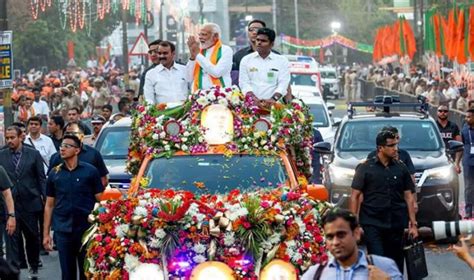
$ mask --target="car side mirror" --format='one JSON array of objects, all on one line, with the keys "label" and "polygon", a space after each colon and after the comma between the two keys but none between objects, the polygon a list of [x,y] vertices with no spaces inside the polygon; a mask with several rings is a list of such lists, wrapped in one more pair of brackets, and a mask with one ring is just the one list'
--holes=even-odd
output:
[{"label": "car side mirror", "polygon": [[328,142],[318,142],[313,145],[314,151],[320,154],[332,154],[331,148],[331,144]]},{"label": "car side mirror", "polygon": [[111,187],[107,187],[102,194],[100,198],[101,202],[103,200],[119,200],[122,196],[122,192],[116,188]]},{"label": "car side mirror", "polygon": [[462,152],[464,148],[464,144],[462,142],[453,140],[449,140],[448,142],[447,153],[452,154],[454,154],[458,152]]},{"label": "car side mirror", "polygon": [[333,103],[327,102],[329,103],[326,103],[328,110],[335,110],[335,104]]},{"label": "car side mirror", "polygon": [[333,126],[336,127],[337,127],[341,124],[342,120],[343,119],[339,118],[335,117],[333,120]]},{"label": "car side mirror", "polygon": [[308,184],[306,187],[306,192],[309,196],[310,197],[315,200],[326,201],[328,201],[329,195],[327,190],[324,185],[318,184]]}]

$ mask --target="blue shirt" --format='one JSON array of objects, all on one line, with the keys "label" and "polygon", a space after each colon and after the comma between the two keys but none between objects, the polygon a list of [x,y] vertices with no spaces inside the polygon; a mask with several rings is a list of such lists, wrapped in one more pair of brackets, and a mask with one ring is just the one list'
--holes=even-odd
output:
[{"label": "blue shirt", "polygon": [[[78,156],[79,160],[80,161],[88,163],[94,166],[98,171],[100,176],[103,177],[109,173],[102,157],[100,153],[94,148],[87,145],[83,145],[80,152]],[[51,156],[49,167],[48,174],[52,168],[63,162],[59,154],[60,153],[56,153]]]},{"label": "blue shirt", "polygon": [[96,202],[95,195],[104,191],[104,187],[102,184],[100,175],[95,167],[87,163],[79,161],[77,167],[72,170],[68,170],[64,164],[54,167],[49,174],[46,185],[46,196],[55,198],[55,204],[53,212],[53,227],[55,231],[62,232],[68,232],[86,230],[90,225],[87,220],[88,216],[92,211]]},{"label": "blue shirt", "polygon": [[462,163],[465,166],[474,166],[474,154],[471,154],[471,147],[474,147],[474,128],[470,128],[468,125],[464,125],[461,131],[461,133],[462,141],[464,145],[464,149]]},{"label": "blue shirt", "polygon": [[[321,274],[321,280],[368,280],[368,262],[365,253],[360,249],[358,254],[359,254],[357,262],[351,268],[344,268],[333,258],[331,258]],[[402,280],[403,278],[397,266],[393,260],[385,257],[375,255],[371,255],[375,266],[389,275],[392,280]],[[319,264],[311,266],[301,278],[301,280],[313,280]]]}]

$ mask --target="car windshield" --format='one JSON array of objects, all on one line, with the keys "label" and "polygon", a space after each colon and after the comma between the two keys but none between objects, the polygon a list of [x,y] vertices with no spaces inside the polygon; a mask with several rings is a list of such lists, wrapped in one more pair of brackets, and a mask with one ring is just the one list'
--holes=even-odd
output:
[{"label": "car windshield", "polygon": [[290,85],[296,85],[311,86],[315,86],[316,84],[315,77],[317,77],[313,74],[300,74],[292,73],[291,76]]},{"label": "car windshield", "polygon": [[155,188],[166,189],[168,188],[207,193],[224,193],[234,189],[238,189],[242,191],[251,190],[258,188],[275,187],[285,182],[287,178],[285,167],[278,156],[233,155],[229,157],[222,155],[196,155],[192,156],[179,156],[168,158],[158,158],[151,161],[145,175],[149,180],[149,188]]},{"label": "car windshield", "polygon": [[322,71],[320,72],[321,74],[321,78],[324,79],[336,79],[336,72],[326,72]]},{"label": "car windshield", "polygon": [[443,145],[437,129],[431,121],[427,120],[372,120],[362,121],[347,122],[342,129],[338,141],[337,146],[340,151],[370,151],[375,150],[376,144],[376,134],[385,126],[392,126],[397,128],[399,132],[400,140],[399,148],[410,151],[438,151]]},{"label": "car windshield", "polygon": [[329,125],[329,121],[324,106],[321,104],[307,104],[313,117],[313,125],[317,127],[328,127]]},{"label": "car windshield", "polygon": [[131,131],[129,127],[128,128],[122,127],[118,127],[114,128],[105,128],[100,135],[95,147],[100,153],[104,159],[123,159],[127,158],[128,154],[128,149],[130,141],[130,135]]}]

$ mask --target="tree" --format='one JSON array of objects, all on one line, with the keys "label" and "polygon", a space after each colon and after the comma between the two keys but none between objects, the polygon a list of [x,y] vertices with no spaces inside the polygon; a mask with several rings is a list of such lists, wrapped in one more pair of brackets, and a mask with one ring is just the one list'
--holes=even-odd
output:
[{"label": "tree", "polygon": [[59,14],[57,7],[53,6],[40,15],[36,21],[32,19],[30,12],[29,1],[9,1],[8,11],[9,23],[9,28],[14,31],[13,44],[13,50],[15,67],[24,70],[46,66],[50,69],[56,69],[65,68],[68,61],[67,42],[72,41],[75,46],[75,60],[78,65],[84,66],[88,58],[96,53],[95,48],[105,36],[109,35],[119,23],[119,15],[111,14],[101,21],[92,20],[91,32],[89,36],[87,30],[78,30],[74,34],[67,25],[66,29],[62,29],[58,16]]}]

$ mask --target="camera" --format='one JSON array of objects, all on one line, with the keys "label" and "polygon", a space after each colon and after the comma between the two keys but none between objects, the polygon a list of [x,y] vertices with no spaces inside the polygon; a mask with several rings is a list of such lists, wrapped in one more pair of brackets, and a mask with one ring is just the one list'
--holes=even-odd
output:
[{"label": "camera", "polygon": [[470,235],[474,234],[474,221],[470,220],[464,220],[462,221],[434,221],[432,224],[433,233],[436,240],[440,240],[448,238],[456,237],[460,235]]}]

